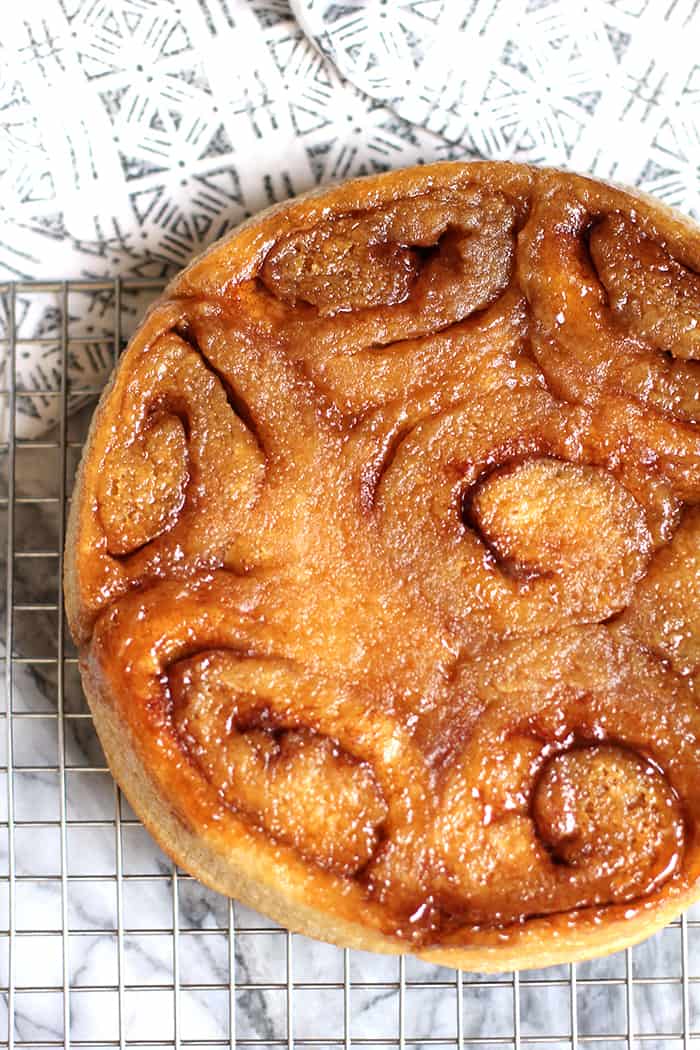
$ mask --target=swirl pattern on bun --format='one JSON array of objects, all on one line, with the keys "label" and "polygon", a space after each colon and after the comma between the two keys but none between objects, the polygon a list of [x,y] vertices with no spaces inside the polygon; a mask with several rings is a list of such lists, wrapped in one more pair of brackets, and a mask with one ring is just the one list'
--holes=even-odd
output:
[{"label": "swirl pattern on bun", "polygon": [[510,164],[441,164],[372,177],[272,208],[214,246],[172,282],[128,348],[97,410],[74,493],[66,554],[67,612],[80,651],[83,681],[109,762],[136,811],[176,861],[204,881],[304,933],[379,952],[411,950],[437,962],[491,971],[584,958],[638,941],[700,896],[700,230],[651,201],[581,177]]}]

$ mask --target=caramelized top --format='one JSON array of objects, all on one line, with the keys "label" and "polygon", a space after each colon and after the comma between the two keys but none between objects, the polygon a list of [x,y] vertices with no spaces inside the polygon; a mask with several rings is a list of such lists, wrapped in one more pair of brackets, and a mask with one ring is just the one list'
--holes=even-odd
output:
[{"label": "caramelized top", "polygon": [[130,346],[95,419],[77,505],[70,616],[84,658],[119,711],[127,738],[178,817],[226,850],[267,849],[278,876],[306,888],[321,909],[423,944],[510,937],[533,923],[572,926],[646,908],[686,891],[700,873],[700,516],[700,233],[653,205],[587,179],[509,165],[441,165],[378,177],[282,206],[215,247],[173,282]]}]

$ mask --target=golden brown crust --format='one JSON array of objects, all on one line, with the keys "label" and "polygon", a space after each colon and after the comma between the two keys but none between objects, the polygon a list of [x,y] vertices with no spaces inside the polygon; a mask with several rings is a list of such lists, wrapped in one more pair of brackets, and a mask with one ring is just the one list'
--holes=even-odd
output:
[{"label": "golden brown crust", "polygon": [[[358,950],[397,954],[407,951],[406,942],[312,906],[311,895],[272,874],[269,853],[252,850],[236,862],[212,848],[203,836],[184,827],[153,785],[139,761],[137,751],[125,745],[123,727],[115,717],[111,698],[101,695],[99,686],[88,670],[83,668],[83,683],[93,714],[94,722],[111,769],[131,805],[159,846],[180,866],[215,891],[237,899],[294,932]],[[578,962],[623,949],[645,938],[670,921],[697,899],[697,890],[690,889],[683,894],[674,895],[650,908],[635,909],[632,914],[620,914],[601,925],[598,917],[592,917],[578,928],[553,928],[548,924],[528,937],[511,943],[506,935],[494,934],[488,942],[472,946],[447,943],[440,947],[413,952],[429,963],[488,973]]]},{"label": "golden brown crust", "polygon": [[[150,312],[97,407],[74,490],[65,558],[66,610],[80,652],[84,686],[110,766],[135,810],[168,854],[198,878],[298,931],[363,950],[413,951],[429,961],[490,972],[588,958],[639,941],[698,897],[700,720],[695,698],[697,616],[678,588],[698,586],[694,503],[700,502],[700,388],[693,321],[700,242],[694,226],[650,201],[580,177],[508,164],[438,165],[361,180],[277,206],[219,242],[178,276]],[[651,601],[666,601],[680,627],[672,636]]]}]

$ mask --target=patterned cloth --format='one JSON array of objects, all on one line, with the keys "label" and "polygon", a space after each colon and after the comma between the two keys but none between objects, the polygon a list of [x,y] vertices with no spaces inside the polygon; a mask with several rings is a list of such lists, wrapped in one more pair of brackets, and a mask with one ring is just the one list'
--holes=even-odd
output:
[{"label": "patterned cloth", "polygon": [[697,46],[700,29],[699,0],[532,0],[518,4],[510,0],[383,0],[292,0],[292,7],[306,33],[349,81],[405,118],[468,150],[495,159],[557,165],[640,187],[689,212],[700,216],[700,59]]},{"label": "patterned cloth", "polygon": [[[0,105],[5,116],[0,153],[0,278],[168,276],[214,239],[266,204],[332,180],[428,160],[484,156],[560,164],[639,185],[685,210],[700,215],[700,59],[696,58],[700,0],[550,0],[291,0],[259,0],[34,0],[6,5],[0,55]],[[58,355],[51,311],[20,295],[17,308],[27,336],[46,340],[18,356],[20,389],[36,389],[56,377]],[[71,381],[83,387],[102,384],[111,364],[111,331],[99,328],[103,303],[87,294],[77,304],[76,331],[96,337],[86,353],[71,353]],[[55,420],[56,399],[20,400],[18,432],[37,433]]]}]

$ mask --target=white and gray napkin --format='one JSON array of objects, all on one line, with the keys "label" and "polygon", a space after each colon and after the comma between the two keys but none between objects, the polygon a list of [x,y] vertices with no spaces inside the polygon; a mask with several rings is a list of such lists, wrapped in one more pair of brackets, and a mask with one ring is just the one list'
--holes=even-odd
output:
[{"label": "white and gray napkin", "polygon": [[[37,0],[7,6],[0,52],[0,103],[4,117],[0,155],[0,279],[167,277],[218,236],[261,207],[319,183],[423,161],[479,156],[561,165],[639,186],[691,214],[700,215],[700,61],[695,43],[700,25],[696,0],[525,0],[290,0],[222,0],[104,0],[98,5],[89,0]],[[16,361],[18,389],[38,390],[56,379],[60,358],[59,311],[44,299],[19,292],[16,305],[24,340]],[[100,386],[112,364],[111,328],[97,293],[72,298],[70,382],[80,388]],[[38,396],[18,401],[17,433],[32,437],[56,421],[57,399]]]}]

